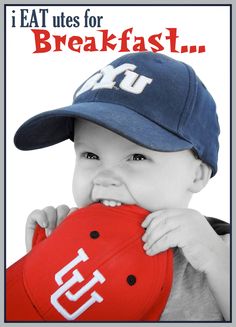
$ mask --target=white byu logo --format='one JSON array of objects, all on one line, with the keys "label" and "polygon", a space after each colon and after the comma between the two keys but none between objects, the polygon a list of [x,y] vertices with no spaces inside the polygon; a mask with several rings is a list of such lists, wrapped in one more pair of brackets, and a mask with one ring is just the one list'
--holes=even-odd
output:
[{"label": "white byu logo", "polygon": [[78,251],[78,255],[70,262],[59,271],[55,275],[55,280],[60,287],[51,295],[51,303],[55,308],[65,319],[70,320],[74,320],[85,311],[90,308],[93,304],[97,302],[99,303],[103,301],[103,298],[95,291],[91,292],[89,301],[87,301],[74,312],[70,314],[57,300],[64,294],[71,301],[76,301],[83,295],[87,292],[97,283],[104,283],[105,278],[97,269],[93,273],[94,277],[74,294],[69,291],[70,288],[77,283],[81,283],[84,279],[80,272],[76,269],[72,271],[72,276],[67,282],[63,283],[62,277],[67,273],[81,261],[85,262],[89,259],[87,255],[81,247]]},{"label": "white byu logo", "polygon": [[75,92],[74,99],[78,96],[86,91],[100,89],[105,88],[110,89],[114,88],[116,82],[114,81],[117,76],[123,73],[125,74],[125,76],[118,86],[125,91],[135,94],[139,94],[142,93],[145,87],[152,82],[152,79],[142,75],[140,75],[134,72],[136,66],[132,64],[126,63],[114,68],[113,66],[109,65],[104,68],[98,73],[94,75],[86,81],[84,85]]}]

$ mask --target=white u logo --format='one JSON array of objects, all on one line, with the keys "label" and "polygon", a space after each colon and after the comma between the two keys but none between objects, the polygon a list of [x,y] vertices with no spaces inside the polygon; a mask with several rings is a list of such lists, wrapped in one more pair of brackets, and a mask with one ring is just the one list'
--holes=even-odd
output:
[{"label": "white u logo", "polygon": [[89,259],[87,255],[81,247],[78,251],[78,255],[70,262],[59,271],[55,275],[55,280],[60,287],[51,295],[51,303],[54,307],[65,319],[70,320],[74,320],[93,305],[93,304],[97,302],[99,303],[103,301],[103,298],[95,291],[92,292],[89,299],[73,313],[69,313],[59,302],[58,299],[64,294],[71,301],[75,302],[83,295],[87,292],[97,283],[104,283],[105,277],[97,269],[93,273],[93,278],[86,284],[74,294],[69,291],[70,288],[77,283],[81,283],[84,279],[80,272],[76,269],[72,271],[72,276],[67,282],[63,283],[62,277],[72,268],[82,261],[84,262]]},{"label": "white u logo", "polygon": [[98,73],[94,75],[87,80],[82,87],[77,90],[74,95],[74,99],[81,94],[89,90],[92,90],[105,88],[110,89],[114,88],[116,82],[114,81],[117,76],[125,72],[125,76],[118,86],[129,93],[138,94],[142,93],[145,87],[152,82],[152,79],[147,77],[143,75],[140,75],[134,72],[136,66],[130,63],[126,63],[114,68],[112,65],[109,65],[104,68]]}]

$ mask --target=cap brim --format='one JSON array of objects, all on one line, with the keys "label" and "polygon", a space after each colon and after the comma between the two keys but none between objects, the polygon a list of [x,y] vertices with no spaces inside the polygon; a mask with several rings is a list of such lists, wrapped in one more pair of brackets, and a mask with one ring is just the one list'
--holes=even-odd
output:
[{"label": "cap brim", "polygon": [[150,149],[162,151],[176,151],[193,148],[192,144],[145,117],[128,108],[116,104],[99,102],[87,102],[75,104],[66,107],[41,113],[25,122],[16,132],[14,140],[16,147],[22,150],[31,150],[50,146],[63,141],[69,138],[73,140],[73,126],[74,118],[82,118],[102,126],[128,139],[133,142]]},{"label": "cap brim", "polygon": [[25,262],[27,255],[22,258],[7,269],[6,274],[6,322],[17,321],[44,321],[40,315],[32,303],[27,293],[23,275],[23,269]]}]

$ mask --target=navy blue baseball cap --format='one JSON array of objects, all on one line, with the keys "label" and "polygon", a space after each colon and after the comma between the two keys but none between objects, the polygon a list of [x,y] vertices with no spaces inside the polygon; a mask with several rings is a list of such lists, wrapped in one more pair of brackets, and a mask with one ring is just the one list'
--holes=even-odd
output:
[{"label": "navy blue baseball cap", "polygon": [[58,109],[43,112],[27,120],[17,131],[14,138],[15,146],[22,150],[31,150],[50,146],[68,139],[73,140],[74,132],[74,118],[82,118],[102,126],[140,145],[153,150],[169,152],[192,149],[202,161],[208,164],[212,169],[212,177],[217,171],[217,162],[219,145],[218,138],[220,132],[215,101],[204,85],[190,66],[160,53],[142,52],[138,53],[132,53],[122,56],[90,77],[76,90],[72,105]]}]

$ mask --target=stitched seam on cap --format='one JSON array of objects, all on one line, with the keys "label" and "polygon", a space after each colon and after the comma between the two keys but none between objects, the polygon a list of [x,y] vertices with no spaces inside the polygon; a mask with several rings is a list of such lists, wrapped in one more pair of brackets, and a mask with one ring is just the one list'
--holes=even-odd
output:
[{"label": "stitched seam on cap", "polygon": [[[196,102],[197,90],[198,85],[197,84],[197,80],[195,72],[191,69],[188,65],[184,64],[188,73],[189,81],[188,94],[185,102],[183,111],[180,118],[178,126],[178,130],[181,136],[182,136],[187,140],[192,143],[191,138],[190,140],[189,135],[186,135],[185,130],[185,125],[189,116],[192,112],[193,111],[195,102]],[[194,84],[192,87],[191,83],[194,78]],[[193,92],[194,90],[194,95],[190,94],[192,90]]]}]

